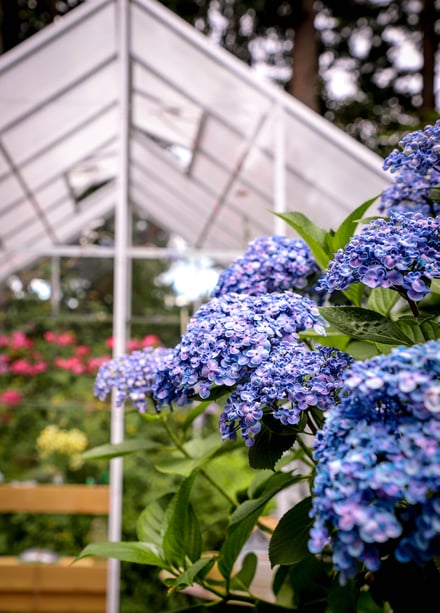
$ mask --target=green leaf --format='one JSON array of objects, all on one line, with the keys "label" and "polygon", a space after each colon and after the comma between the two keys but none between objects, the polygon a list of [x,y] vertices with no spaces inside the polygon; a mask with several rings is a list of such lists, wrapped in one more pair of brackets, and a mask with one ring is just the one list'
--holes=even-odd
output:
[{"label": "green leaf", "polygon": [[194,420],[206,411],[207,407],[211,405],[213,401],[210,399],[205,401],[197,403],[194,408],[190,411],[186,417],[182,426],[183,432],[186,432],[191,425],[193,424]]},{"label": "green leaf", "polygon": [[377,312],[385,316],[388,316],[394,306],[398,301],[400,297],[398,293],[394,290],[386,288],[377,287],[377,288],[372,289],[368,299],[367,305],[369,309]]},{"label": "green leaf", "polygon": [[395,324],[401,331],[404,334],[410,339],[412,343],[423,343],[425,340],[422,330],[420,322],[416,319],[411,316],[409,317],[402,317],[394,322]]},{"label": "green leaf", "polygon": [[307,545],[309,538],[309,534],[313,521],[309,515],[312,505],[312,501],[311,497],[307,497],[293,507],[281,518],[276,527],[272,536],[269,547],[269,556],[272,567],[278,564],[285,565],[296,564],[311,555],[308,549]]},{"label": "green leaf", "polygon": [[178,490],[172,499],[166,511],[166,528],[163,540],[163,548],[166,559],[172,564],[178,567],[185,567],[186,557],[193,561],[200,557],[202,549],[202,541],[200,527],[197,518],[189,501],[191,489],[198,471],[194,471],[191,475],[182,481]]},{"label": "green leaf", "polygon": [[106,444],[95,447],[82,453],[82,458],[87,460],[108,459],[123,456],[140,451],[160,449],[161,445],[144,439],[131,439],[115,444]]},{"label": "green leaf", "polygon": [[179,475],[184,477],[188,477],[193,471],[197,465],[197,460],[180,456],[182,457],[169,457],[155,464],[155,469],[164,474]]},{"label": "green leaf", "polygon": [[155,468],[160,472],[167,474],[175,474],[187,477],[196,469],[204,466],[221,455],[228,454],[233,450],[239,447],[241,443],[227,442],[222,442],[217,431],[208,436],[203,438],[194,438],[185,443],[184,448],[187,455],[182,455],[181,451],[175,451],[168,457],[155,464]]},{"label": "green leaf", "polygon": [[[379,351],[376,345],[369,342],[363,341],[352,341],[345,347],[345,351],[355,358],[356,360],[360,360],[362,361],[378,355]],[[388,349],[391,347],[387,345]]]},{"label": "green leaf", "polygon": [[436,203],[440,202],[440,186],[436,186],[432,188],[430,192],[430,197],[432,201]]},{"label": "green leaf", "polygon": [[411,340],[394,322],[380,314],[370,310],[358,307],[344,306],[337,307],[320,307],[319,310],[323,317],[342,332],[360,340],[367,340],[387,344],[412,344]]},{"label": "green leaf", "polygon": [[284,432],[280,433],[275,431],[262,421],[260,432],[255,436],[254,443],[249,450],[249,462],[251,467],[255,469],[273,469],[276,463],[288,449],[290,449],[295,442],[297,437],[297,432],[290,433]]},{"label": "green leaf", "polygon": [[229,526],[221,547],[218,565],[219,570],[223,577],[228,580],[232,572],[234,564],[243,547],[248,539],[260,515],[260,510],[259,508],[249,515],[242,521]]},{"label": "green leaf", "polygon": [[421,323],[421,328],[423,335],[426,340],[436,340],[440,338],[440,324],[433,320],[426,320]]},{"label": "green leaf", "polygon": [[92,556],[97,556],[107,558],[114,558],[121,561],[139,564],[150,565],[166,568],[166,564],[155,547],[149,544],[136,542],[103,542],[90,544],[85,547],[80,554],[77,559],[81,559]]},{"label": "green leaf", "polygon": [[440,294],[440,278],[435,278],[431,280],[430,291],[431,293],[436,294]]},{"label": "green leaf", "polygon": [[308,244],[317,263],[323,270],[327,268],[330,257],[332,254],[327,252],[325,248],[327,232],[323,229],[316,225],[307,217],[303,214],[298,212],[291,212],[283,214],[276,214],[288,224],[296,230],[296,231],[304,240]]},{"label": "green leaf", "polygon": [[360,283],[354,283],[348,288],[342,292],[350,301],[354,306],[360,306],[362,302],[362,299],[364,291],[364,285]]},{"label": "green leaf", "polygon": [[162,549],[162,541],[166,526],[165,525],[164,518],[165,510],[170,503],[173,496],[172,492],[153,501],[142,511],[138,517],[136,527],[138,541],[151,543]]},{"label": "green leaf", "polygon": [[245,556],[243,560],[241,569],[233,578],[231,584],[232,589],[241,590],[248,589],[252,582],[254,578],[257,567],[258,561],[256,554],[252,552],[248,552]]},{"label": "green leaf", "polygon": [[244,520],[256,511],[257,511],[261,514],[267,502],[283,489],[304,479],[302,476],[293,476],[289,473],[280,472],[271,475],[267,480],[264,487],[264,493],[256,499],[248,500],[242,503],[233,513],[230,519],[230,524],[231,526]]},{"label": "green leaf", "polygon": [[337,230],[332,236],[331,241],[332,250],[335,252],[339,249],[345,247],[354,233],[358,225],[360,220],[371,205],[377,200],[378,196],[377,196],[366,201],[359,206],[350,214],[345,219]]},{"label": "green leaf", "polygon": [[167,585],[176,590],[180,590],[193,585],[199,575],[205,576],[206,574],[215,563],[215,559],[206,557],[199,559],[186,570],[173,580],[167,582]]},{"label": "green leaf", "polygon": [[221,573],[227,580],[230,576],[235,562],[242,549],[250,535],[267,502],[280,491],[284,488],[300,480],[300,477],[293,477],[287,473],[275,473],[268,478],[264,486],[263,493],[258,499],[246,501],[237,508],[232,515],[225,539],[220,550],[220,556],[218,565]]}]

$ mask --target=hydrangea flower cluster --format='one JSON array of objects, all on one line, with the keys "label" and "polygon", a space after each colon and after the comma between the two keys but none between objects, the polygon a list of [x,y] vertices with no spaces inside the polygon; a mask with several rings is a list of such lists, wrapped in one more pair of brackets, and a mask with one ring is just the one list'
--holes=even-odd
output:
[{"label": "hydrangea flower cluster", "polygon": [[264,412],[268,411],[284,425],[293,425],[298,423],[303,412],[312,406],[324,411],[335,403],[342,373],[354,361],[351,356],[336,349],[317,345],[315,350],[310,351],[304,343],[293,344],[282,342],[272,350],[266,360],[251,372],[249,378],[239,384],[228,398],[223,412],[220,418],[220,430],[223,440],[230,439],[235,440],[237,430],[241,429],[242,436],[248,446],[253,444],[255,435],[261,430],[261,422]]},{"label": "hydrangea flower cluster", "polygon": [[353,236],[345,248],[337,251],[327,270],[320,279],[317,285],[317,291],[332,293],[338,290],[346,290],[352,283],[360,282],[371,288],[380,287],[396,289],[413,301],[420,301],[430,290],[430,283],[433,278],[440,276],[440,218],[425,217],[419,213],[401,213],[391,210],[389,221],[381,218],[372,221],[358,234]]},{"label": "hydrangea flower cluster", "polygon": [[255,295],[290,290],[302,289],[306,287],[311,276],[320,271],[307,244],[302,239],[290,239],[285,236],[264,236],[256,239],[250,243],[244,255],[238,258],[228,267],[220,275],[217,285],[211,293],[212,297],[217,297],[231,292]]},{"label": "hydrangea flower cluster", "polygon": [[422,130],[417,130],[410,133],[403,137],[399,143],[401,149],[395,148],[386,158],[383,166],[385,170],[389,170],[393,173],[405,169],[411,170],[425,176],[431,168],[435,168],[440,172],[440,119],[433,125],[428,125]]},{"label": "hydrangea flower cluster", "polygon": [[425,216],[435,216],[440,214],[440,203],[433,201],[431,195],[432,189],[440,184],[440,173],[434,169],[430,169],[426,175],[421,175],[411,170],[403,169],[394,178],[390,186],[384,189],[381,194],[379,208],[380,213],[388,213],[393,209],[402,212],[419,212]]},{"label": "hydrangea flower cluster", "polygon": [[340,395],[341,402],[327,413],[326,423],[315,439],[314,454],[318,466],[314,486],[312,513],[314,524],[310,534],[309,549],[314,553],[322,552],[330,543],[335,567],[339,571],[342,583],[357,573],[361,561],[369,571],[379,570],[383,554],[393,553],[399,562],[414,561],[423,565],[440,553],[440,340],[410,347],[396,347],[389,355],[381,355],[364,362],[355,362],[345,373]]},{"label": "hydrangea flower cluster", "polygon": [[94,385],[94,393],[100,400],[104,400],[111,392],[114,387],[116,391],[116,404],[120,407],[128,398],[132,401],[134,406],[141,412],[145,412],[148,398],[152,396],[152,391],[156,378],[156,372],[158,365],[164,361],[171,353],[171,349],[160,347],[148,347],[142,350],[138,350],[105,363],[100,367]]},{"label": "hydrangea flower cluster", "polygon": [[200,308],[190,322],[179,344],[175,347],[171,358],[158,367],[154,396],[159,406],[175,402],[179,405],[187,404],[197,395],[202,398],[208,398],[214,386],[234,386],[248,376],[249,372],[267,360],[273,348],[283,341],[294,342],[298,340],[298,332],[312,328],[319,334],[325,334],[325,321],[320,315],[316,304],[311,300],[290,292],[253,296],[245,294],[230,293],[211,300]]}]

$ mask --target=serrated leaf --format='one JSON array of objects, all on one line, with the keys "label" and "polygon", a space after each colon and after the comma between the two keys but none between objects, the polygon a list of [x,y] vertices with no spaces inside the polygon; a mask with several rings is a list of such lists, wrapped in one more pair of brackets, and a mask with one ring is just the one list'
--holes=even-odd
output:
[{"label": "serrated leaf", "polygon": [[273,533],[269,546],[269,557],[272,567],[276,565],[285,565],[296,564],[311,555],[308,549],[307,545],[309,538],[309,534],[313,521],[309,515],[312,505],[312,500],[310,496],[301,501],[288,511],[279,521]]},{"label": "serrated leaf", "polygon": [[322,270],[326,270],[330,258],[332,254],[327,252],[325,248],[327,232],[312,222],[308,217],[301,213],[297,212],[292,212],[283,214],[280,213],[276,215],[281,218],[289,225],[295,229],[296,231],[304,240],[308,244],[317,263]]},{"label": "serrated leaf", "polygon": [[377,287],[377,288],[372,289],[368,299],[367,305],[369,309],[377,312],[385,316],[389,315],[392,309],[398,301],[400,297],[396,291],[388,288]]},{"label": "serrated leaf", "polygon": [[339,249],[345,247],[355,232],[360,220],[373,203],[377,200],[378,196],[377,196],[366,201],[359,206],[350,214],[345,219],[339,227],[333,234],[331,238],[331,246],[334,253]]},{"label": "serrated leaf", "polygon": [[87,460],[110,459],[127,455],[140,451],[160,449],[161,445],[144,439],[133,439],[129,440],[126,440],[116,444],[106,444],[95,447],[82,453],[81,457]]},{"label": "serrated leaf", "polygon": [[290,449],[295,442],[297,437],[297,432],[290,435],[276,433],[267,426],[262,421],[260,432],[255,436],[254,443],[249,450],[249,462],[251,467],[255,469],[273,469],[277,462],[288,449]]},{"label": "serrated leaf", "polygon": [[102,542],[100,543],[93,543],[86,546],[80,554],[77,559],[82,559],[86,557],[95,556],[107,558],[113,558],[121,561],[147,565],[157,566],[161,568],[166,568],[167,566],[156,548],[152,545],[136,542]]},{"label": "serrated leaf", "polygon": [[368,340],[372,342],[377,342],[385,344],[412,344],[412,340],[392,321],[376,312],[358,307],[344,306],[338,307],[319,307],[319,311],[324,318],[344,333],[361,340]]}]

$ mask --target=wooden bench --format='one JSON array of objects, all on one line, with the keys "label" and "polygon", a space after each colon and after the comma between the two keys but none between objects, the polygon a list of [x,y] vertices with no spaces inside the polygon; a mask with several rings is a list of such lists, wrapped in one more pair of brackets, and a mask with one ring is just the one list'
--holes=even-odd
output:
[{"label": "wooden bench", "polygon": [[[88,558],[74,563],[74,557],[60,557],[54,562],[25,562],[14,556],[0,556],[0,611],[12,613],[18,612],[73,613],[85,612],[92,613],[106,613],[107,561],[94,558]],[[109,485],[85,485],[1,484],[0,489],[0,513],[69,514],[101,515],[107,516],[109,512]]]}]

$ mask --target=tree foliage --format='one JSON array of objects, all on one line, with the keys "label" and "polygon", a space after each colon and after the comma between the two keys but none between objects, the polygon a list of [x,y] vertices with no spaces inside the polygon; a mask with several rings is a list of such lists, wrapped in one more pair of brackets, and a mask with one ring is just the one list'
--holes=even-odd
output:
[{"label": "tree foliage", "polygon": [[[264,60],[266,73],[295,95],[299,88],[299,98],[372,149],[384,154],[394,147],[404,128],[412,129],[436,119],[434,88],[435,56],[439,43],[437,31],[440,20],[440,8],[437,0],[414,1],[322,0],[315,2],[307,0],[234,0],[216,0],[174,1],[161,0],[164,4],[195,25],[241,59],[253,65],[260,65]],[[310,15],[314,12],[314,30],[310,30]],[[299,73],[298,77],[299,87],[295,82],[295,73]],[[316,52],[312,41],[316,38]]]}]

